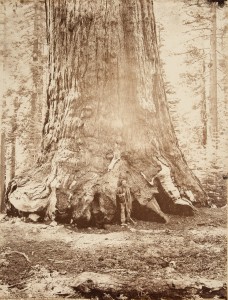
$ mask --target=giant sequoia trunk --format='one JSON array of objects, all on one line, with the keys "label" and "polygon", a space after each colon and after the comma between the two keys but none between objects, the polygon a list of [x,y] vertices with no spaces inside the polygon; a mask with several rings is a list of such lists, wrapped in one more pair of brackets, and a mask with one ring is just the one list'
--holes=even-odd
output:
[{"label": "giant sequoia trunk", "polygon": [[[161,76],[152,0],[82,0],[66,0],[61,1],[47,0],[46,4],[50,51],[49,56],[49,84],[47,94],[48,108],[43,131],[42,152],[38,168],[15,180],[9,189],[9,200],[16,209],[27,212],[42,211],[49,217],[58,216],[69,217],[77,223],[93,221],[94,210],[101,210],[104,222],[111,222],[116,216],[116,190],[121,179],[126,179],[132,195],[135,213],[139,218],[144,208],[148,213],[155,208],[151,202],[154,190],[145,178],[149,180],[160,171],[159,160],[170,170],[173,183],[186,189],[191,189],[199,202],[203,202],[204,194],[198,181],[188,167],[179,149],[169,114],[167,104],[163,81]],[[158,201],[167,212],[172,206],[169,195],[158,183]],[[152,214],[148,216],[152,219]]]}]

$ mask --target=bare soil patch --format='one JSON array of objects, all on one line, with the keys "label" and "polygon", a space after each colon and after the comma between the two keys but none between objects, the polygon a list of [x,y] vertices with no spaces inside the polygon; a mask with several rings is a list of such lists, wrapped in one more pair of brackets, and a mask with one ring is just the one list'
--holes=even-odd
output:
[{"label": "bare soil patch", "polygon": [[[194,217],[187,217],[171,216],[170,224],[139,222],[135,225],[124,228],[117,225],[111,225],[104,229],[79,229],[68,226],[58,225],[53,227],[47,224],[26,223],[18,219],[2,220],[0,224],[0,251],[0,299],[35,298],[61,298],[116,299],[189,299],[211,298],[216,297],[226,300],[226,213],[226,209],[216,209],[201,209]],[[88,286],[89,279],[82,285],[74,286],[77,276],[87,272],[109,275],[123,283],[122,287],[109,288],[109,282],[103,289],[99,283]]]}]

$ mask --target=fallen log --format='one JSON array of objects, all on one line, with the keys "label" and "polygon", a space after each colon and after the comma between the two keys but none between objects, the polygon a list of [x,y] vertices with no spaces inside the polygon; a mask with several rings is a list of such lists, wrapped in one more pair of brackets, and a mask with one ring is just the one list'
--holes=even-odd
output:
[{"label": "fallen log", "polygon": [[128,297],[134,297],[139,299],[140,293],[144,293],[152,297],[171,297],[168,299],[176,299],[184,296],[188,297],[196,295],[200,295],[202,297],[213,297],[217,296],[226,298],[227,288],[226,283],[222,281],[203,278],[194,279],[187,276],[178,276],[174,279],[164,278],[149,279],[146,274],[142,274],[142,276],[137,278],[137,282],[145,282],[142,288],[141,284],[137,285],[134,278],[123,276],[97,273],[93,272],[83,272],[77,276],[70,286],[75,290],[86,296],[92,296],[108,294],[114,298],[121,294]]}]

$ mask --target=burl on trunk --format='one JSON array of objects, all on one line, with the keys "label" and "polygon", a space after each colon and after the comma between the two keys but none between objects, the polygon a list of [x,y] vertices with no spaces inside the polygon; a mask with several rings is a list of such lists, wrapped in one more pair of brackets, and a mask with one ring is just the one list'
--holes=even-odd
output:
[{"label": "burl on trunk", "polygon": [[[79,224],[90,224],[94,222],[112,222],[118,214],[117,190],[124,181],[131,196],[131,216],[153,220],[157,214],[166,221],[166,216],[159,208],[166,212],[183,212],[187,206],[192,211],[193,194],[198,202],[204,202],[204,193],[199,182],[189,169],[180,151],[169,114],[161,72],[152,0],[73,0],[58,1],[47,0],[46,4],[49,48],[49,82],[47,94],[47,112],[43,130],[42,153],[37,166],[26,174],[14,179],[8,189],[8,201],[16,210],[24,212],[39,212],[49,218],[68,219]],[[179,187],[192,196],[182,200]]]}]

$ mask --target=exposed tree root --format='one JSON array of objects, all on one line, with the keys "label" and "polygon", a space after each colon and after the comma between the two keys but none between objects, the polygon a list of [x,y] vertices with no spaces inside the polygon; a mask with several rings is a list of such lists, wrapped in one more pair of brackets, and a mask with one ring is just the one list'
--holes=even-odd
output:
[{"label": "exposed tree root", "polygon": [[22,255],[27,261],[27,262],[31,263],[31,262],[27,255],[24,253],[17,251],[9,251],[11,252],[7,252],[6,255],[9,255],[15,253]]},{"label": "exposed tree root", "polygon": [[[194,207],[190,199],[181,198],[180,192],[174,183],[168,166],[158,161],[160,163],[153,162],[149,165],[143,164],[141,158],[139,163],[137,159],[132,161],[123,156],[121,157],[117,146],[116,148],[107,171],[94,171],[90,165],[71,174],[65,167],[66,162],[61,162],[58,156],[58,151],[52,159],[51,168],[46,166],[46,175],[42,167],[34,174],[30,173],[27,177],[26,184],[16,178],[11,186],[8,190],[7,198],[12,207],[20,212],[27,213],[35,212],[43,216],[47,219],[63,222],[74,222],[81,226],[102,226],[102,224],[114,222],[120,222],[120,214],[117,194],[117,190],[123,179],[127,182],[131,196],[133,200],[133,208],[130,213],[133,217],[141,219],[158,220],[167,223],[169,219],[166,213],[178,213],[178,206],[181,214],[187,209],[188,214],[193,214]],[[65,154],[61,153],[62,160]],[[143,172],[138,168],[144,168]],[[152,180],[146,178],[149,175]]]}]

